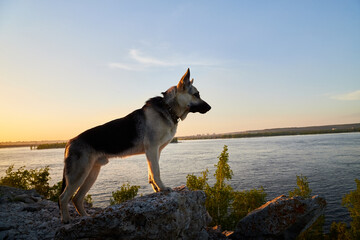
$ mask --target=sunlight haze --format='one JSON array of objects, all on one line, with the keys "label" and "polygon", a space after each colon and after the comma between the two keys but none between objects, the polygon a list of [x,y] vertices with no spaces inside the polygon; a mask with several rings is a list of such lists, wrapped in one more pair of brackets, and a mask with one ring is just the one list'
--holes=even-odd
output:
[{"label": "sunlight haze", "polygon": [[124,116],[143,105],[147,99],[159,95],[178,82],[188,67],[201,96],[213,108],[206,114],[189,114],[185,121],[179,123],[177,136],[233,132],[257,129],[354,123],[360,123],[360,1],[185,1],[18,1],[2,0],[0,7],[0,141],[67,140],[87,129]]}]

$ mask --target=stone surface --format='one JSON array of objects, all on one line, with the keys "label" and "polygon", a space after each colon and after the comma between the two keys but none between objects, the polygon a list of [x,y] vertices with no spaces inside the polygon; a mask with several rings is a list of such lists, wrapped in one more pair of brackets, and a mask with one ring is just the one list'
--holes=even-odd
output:
[{"label": "stone surface", "polygon": [[190,191],[184,187],[176,188],[172,193],[155,193],[103,209],[99,208],[86,208],[91,217],[79,217],[71,203],[69,206],[72,223],[65,225],[61,223],[57,203],[45,199],[32,190],[23,190],[4,186],[0,186],[0,240],[5,239],[75,239],[80,238],[105,239],[209,239],[209,235],[205,229],[210,220],[205,208],[205,194],[201,191]]},{"label": "stone surface", "polygon": [[226,231],[228,230],[223,231],[221,230],[221,226],[215,226],[213,227],[207,227],[207,231],[208,235],[209,235],[208,240],[224,240],[229,239],[226,237],[230,235],[234,232],[232,231]]},{"label": "stone surface", "polygon": [[224,239],[293,239],[302,231],[312,224],[322,212],[326,204],[324,199],[316,196],[310,199],[278,197],[259,208],[240,221],[235,232],[224,231],[219,227],[206,227],[210,220],[204,206],[205,194],[201,191],[190,191],[186,188],[180,187],[169,193],[156,193],[134,199],[119,205],[111,206],[104,209],[98,208],[86,208],[91,217],[79,217],[71,203],[69,206],[72,223],[65,225],[61,223],[57,203],[45,199],[32,190],[22,190],[8,187],[0,186],[0,240],[5,239],[75,239],[79,238],[92,239],[205,239],[211,240]]},{"label": "stone surface", "polygon": [[183,187],[168,193],[156,193],[134,199],[121,204],[108,207],[91,217],[82,218],[79,222],[65,226],[59,229],[56,234],[55,239],[71,239],[84,238],[107,239],[208,239],[208,235],[205,229],[207,225],[211,220],[204,206],[205,200],[205,194],[201,191],[191,191]]},{"label": "stone surface", "polygon": [[[23,190],[4,186],[0,186],[0,239],[54,239],[56,230],[64,225],[60,222],[59,211],[57,203],[47,200],[43,198],[33,190]],[[78,216],[75,210],[71,205],[70,210],[71,217],[78,217]],[[100,209],[88,209],[89,214],[96,214],[94,213]]]},{"label": "stone surface", "polygon": [[286,196],[282,195],[267,203],[250,213],[238,223],[234,233],[228,237],[232,239],[294,239],[303,231],[313,224],[313,223],[323,212],[327,202],[322,198],[315,196],[309,199],[304,199],[300,197],[287,198]]}]

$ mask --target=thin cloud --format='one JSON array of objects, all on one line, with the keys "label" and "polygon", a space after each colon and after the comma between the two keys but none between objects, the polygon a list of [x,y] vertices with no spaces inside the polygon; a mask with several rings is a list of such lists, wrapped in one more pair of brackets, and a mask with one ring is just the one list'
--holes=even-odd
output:
[{"label": "thin cloud", "polygon": [[110,63],[107,65],[111,68],[116,68],[124,70],[133,71],[140,71],[146,69],[144,68],[153,67],[158,67],[181,66],[186,65],[199,66],[212,66],[217,65],[217,64],[206,61],[196,60],[198,61],[184,61],[180,59],[176,61],[169,60],[160,60],[160,59],[149,56],[145,56],[142,52],[136,49],[130,49],[129,52],[128,56],[131,63],[117,62]]},{"label": "thin cloud", "polygon": [[125,70],[132,71],[138,70],[139,69],[135,67],[137,66],[132,66],[127,64],[117,63],[110,63],[107,65],[111,68],[116,68]]},{"label": "thin cloud", "polygon": [[155,58],[142,56],[141,55],[140,51],[135,49],[131,49],[129,53],[130,57],[134,60],[141,64],[149,65],[154,66],[172,66],[173,64],[159,60]]},{"label": "thin cloud", "polygon": [[332,96],[331,98],[334,99],[344,101],[351,101],[360,100],[360,90],[359,90],[352,92],[339,95]]}]

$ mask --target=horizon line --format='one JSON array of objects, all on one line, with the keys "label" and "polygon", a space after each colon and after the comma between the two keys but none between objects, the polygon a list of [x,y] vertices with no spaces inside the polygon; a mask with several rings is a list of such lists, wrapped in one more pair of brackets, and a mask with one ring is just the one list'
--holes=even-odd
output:
[{"label": "horizon line", "polygon": [[[256,129],[239,131],[225,132],[219,133],[215,133],[209,134],[211,133],[201,134],[197,134],[182,136],[176,136],[173,138],[193,137],[193,136],[206,135],[212,135],[231,134],[242,133],[260,131],[285,129],[289,129],[293,128],[294,129],[299,128],[303,128],[322,127],[333,127],[337,126],[356,125],[360,125],[360,121],[356,123],[336,124],[316,125],[307,126],[295,127],[280,127],[272,128]],[[61,140],[57,139],[59,140],[32,140],[20,141],[22,140],[16,141],[4,141],[0,142],[0,144],[17,143],[28,143],[47,142],[66,142],[70,140]]]}]

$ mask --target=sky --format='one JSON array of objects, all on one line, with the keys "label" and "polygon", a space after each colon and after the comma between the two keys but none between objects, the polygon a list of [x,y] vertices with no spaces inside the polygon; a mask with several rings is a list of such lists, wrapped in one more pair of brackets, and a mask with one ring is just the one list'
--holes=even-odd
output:
[{"label": "sky", "polygon": [[1,0],[0,5],[0,141],[67,140],[87,129],[124,116],[143,105],[147,99],[158,95],[177,83],[188,68],[203,99],[213,107],[207,114],[190,114],[178,127],[177,136],[220,133],[272,128],[354,123],[360,123],[360,0],[280,1],[211,1],[90,1],[86,0],[68,1]]}]

